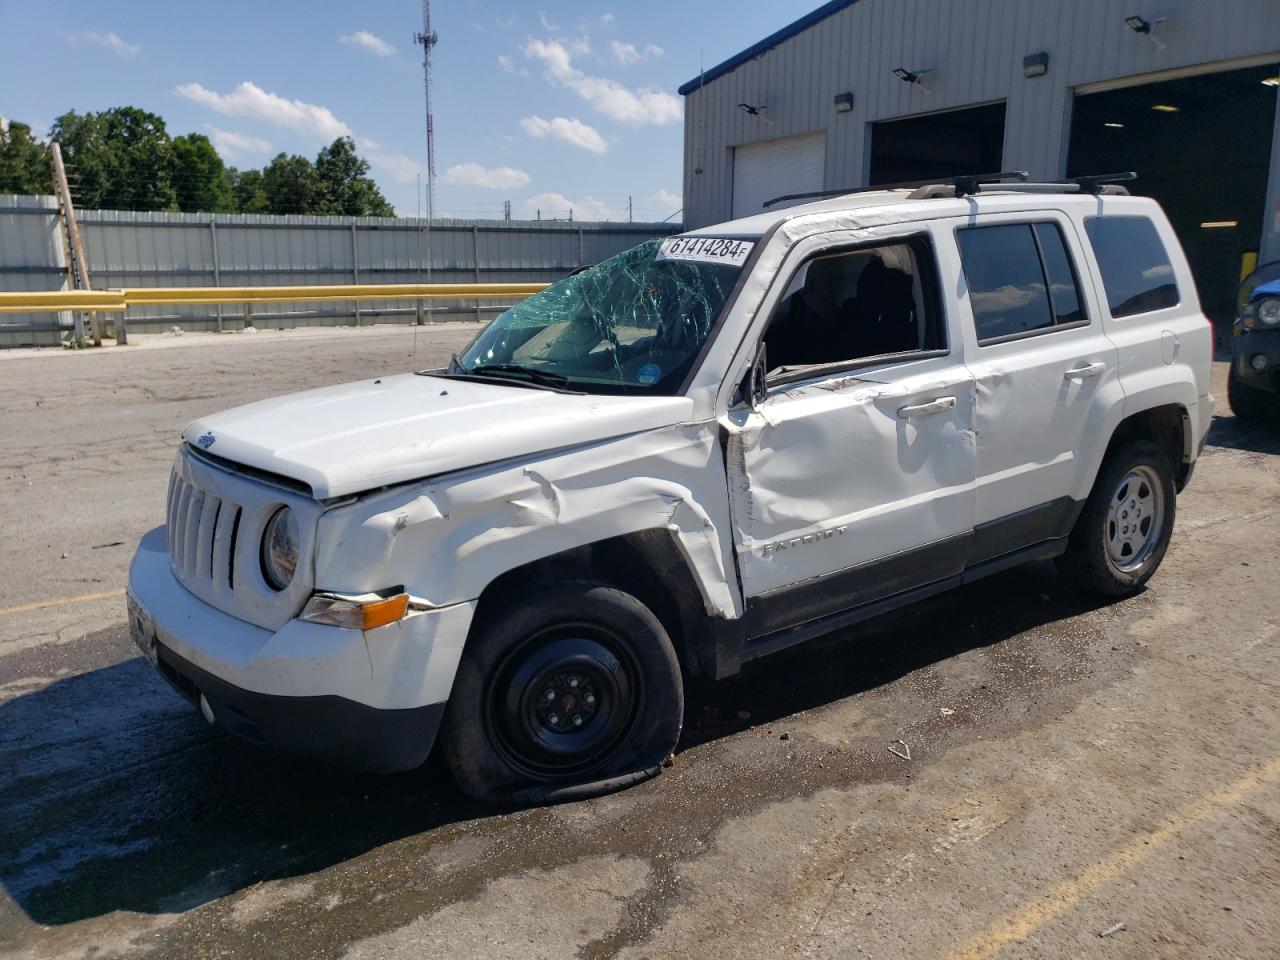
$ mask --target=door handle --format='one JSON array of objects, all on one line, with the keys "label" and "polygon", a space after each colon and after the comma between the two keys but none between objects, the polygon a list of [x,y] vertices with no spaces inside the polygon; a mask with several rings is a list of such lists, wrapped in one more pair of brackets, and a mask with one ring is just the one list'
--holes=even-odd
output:
[{"label": "door handle", "polygon": [[955,408],[958,400],[953,396],[939,398],[923,404],[905,406],[898,409],[897,413],[899,418],[904,419],[944,412]]},{"label": "door handle", "polygon": [[1064,379],[1084,379],[1100,376],[1106,369],[1106,363],[1099,361],[1079,367],[1068,369],[1064,374]]}]

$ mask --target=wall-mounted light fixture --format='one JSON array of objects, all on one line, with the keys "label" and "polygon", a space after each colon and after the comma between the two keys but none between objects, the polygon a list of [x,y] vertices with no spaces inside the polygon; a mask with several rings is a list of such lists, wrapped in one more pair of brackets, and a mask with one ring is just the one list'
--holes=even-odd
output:
[{"label": "wall-mounted light fixture", "polygon": [[1150,21],[1138,15],[1126,16],[1124,21],[1127,27],[1140,36],[1146,36],[1158,49],[1162,50],[1167,47],[1153,32],[1155,27],[1168,19],[1163,17]]},{"label": "wall-mounted light fixture", "polygon": [[932,72],[932,69],[910,70],[904,67],[896,67],[891,71],[897,78],[905,82],[919,87],[923,93],[927,95],[931,93],[927,86],[923,83],[923,78]]},{"label": "wall-mounted light fixture", "polygon": [[752,116],[757,116],[764,107],[757,105],[752,105],[744,102],[737,104],[739,109]]},{"label": "wall-mounted light fixture", "polygon": [[854,103],[854,96],[852,92],[843,92],[845,93],[836,94],[833,99],[834,106],[836,113],[847,113],[852,111]]},{"label": "wall-mounted light fixture", "polygon": [[1029,78],[1044,76],[1047,72],[1049,60],[1049,53],[1042,51],[1028,55],[1023,58],[1023,65],[1024,77]]}]

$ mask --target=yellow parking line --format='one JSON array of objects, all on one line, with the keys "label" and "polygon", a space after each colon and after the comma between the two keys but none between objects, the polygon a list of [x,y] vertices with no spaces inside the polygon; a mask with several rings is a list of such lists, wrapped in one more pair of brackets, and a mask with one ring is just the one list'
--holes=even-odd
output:
[{"label": "yellow parking line", "polygon": [[988,927],[959,948],[947,955],[947,960],[983,960],[993,956],[1010,944],[1020,943],[1041,927],[1143,860],[1152,852],[1218,811],[1238,804],[1257,789],[1280,780],[1280,758],[1252,767],[1248,773],[1222,790],[1202,798],[1179,811],[1160,829],[1141,837],[1102,860],[1090,866],[1078,876],[1058,884],[1040,898],[1021,907]]},{"label": "yellow parking line", "polygon": [[0,616],[49,608],[70,604],[124,596],[125,591],[122,587],[114,590],[60,599],[37,602],[5,608],[0,608]]}]

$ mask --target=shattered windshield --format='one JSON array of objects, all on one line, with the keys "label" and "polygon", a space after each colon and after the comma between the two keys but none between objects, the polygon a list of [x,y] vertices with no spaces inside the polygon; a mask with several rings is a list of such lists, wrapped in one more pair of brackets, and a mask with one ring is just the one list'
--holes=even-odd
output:
[{"label": "shattered windshield", "polygon": [[589,392],[676,394],[735,284],[753,242],[696,237],[671,237],[648,241],[556,283],[498,316],[457,359],[454,373],[504,377]]}]

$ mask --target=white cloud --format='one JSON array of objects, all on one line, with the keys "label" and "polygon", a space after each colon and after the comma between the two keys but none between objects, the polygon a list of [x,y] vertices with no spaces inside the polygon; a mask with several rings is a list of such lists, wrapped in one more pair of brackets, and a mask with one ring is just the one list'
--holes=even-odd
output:
[{"label": "white cloud", "polygon": [[614,14],[607,12],[600,16],[600,21],[603,25],[608,26],[613,24],[615,20]]},{"label": "white cloud", "polygon": [[193,82],[174,87],[174,94],[210,108],[223,115],[256,119],[326,142],[352,134],[351,128],[337,118],[328,108],[298,100],[292,100],[264,90],[250,81],[245,81],[226,94],[220,94]]},{"label": "white cloud", "polygon": [[587,221],[610,220],[622,221],[627,218],[624,210],[611,207],[607,203],[589,195],[575,201],[558,192],[544,192],[533,195],[523,203],[529,217],[535,216],[540,212],[543,219],[567,219],[571,210],[574,219]]},{"label": "white cloud", "polygon": [[537,139],[552,138],[581,148],[598,155],[603,155],[609,148],[605,140],[595,128],[575,118],[555,117],[550,120],[534,115],[520,119],[521,126],[528,135]]},{"label": "white cloud", "polygon": [[538,11],[538,17],[540,22],[544,29],[552,33],[558,32],[560,28],[559,24],[552,22],[543,11]]},{"label": "white cloud", "polygon": [[532,178],[524,171],[507,166],[487,168],[477,162],[469,162],[451,166],[446,170],[443,178],[445,182],[453,185],[475,187],[486,189],[518,189],[528,185]]},{"label": "white cloud", "polygon": [[509,29],[515,22],[517,18],[515,14],[512,14],[506,18],[494,18],[494,24],[500,29]]},{"label": "white cloud", "polygon": [[664,54],[663,48],[651,43],[647,44],[641,49],[630,43],[614,40],[610,43],[614,61],[624,65],[630,65],[642,62],[649,59],[660,59]]},{"label": "white cloud", "polygon": [[516,67],[511,58],[505,54],[500,54],[497,59],[499,64],[505,71],[514,75],[526,77],[529,75],[529,71],[523,67]]},{"label": "white cloud", "polygon": [[77,33],[65,35],[67,42],[76,47],[88,44],[104,47],[123,59],[131,59],[143,50],[141,45],[128,43],[113,32],[82,31]]},{"label": "white cloud", "polygon": [[385,173],[398,183],[414,183],[420,174],[425,178],[427,172],[425,165],[404,154],[383,152],[380,148],[376,148],[366,150],[367,157],[372,167]]},{"label": "white cloud", "polygon": [[609,78],[589,76],[572,65],[572,56],[590,50],[584,41],[571,41],[567,44],[559,40],[545,41],[530,37],[522,49],[526,57],[540,61],[543,65],[549,80],[569,89],[611,119],[634,126],[650,124],[658,125],[679,121],[682,117],[682,103],[676,96],[655,88],[630,89]]},{"label": "white cloud", "polygon": [[396,48],[386,41],[366,30],[359,30],[338,38],[343,43],[362,48],[380,57],[389,57],[395,54]]},{"label": "white cloud", "polygon": [[236,131],[228,131],[207,123],[203,125],[209,133],[211,141],[218,153],[226,160],[236,161],[246,154],[266,155],[271,151],[272,145],[265,139]]},{"label": "white cloud", "polygon": [[665,189],[660,189],[645,199],[645,206],[673,213],[682,206],[682,197]]}]

